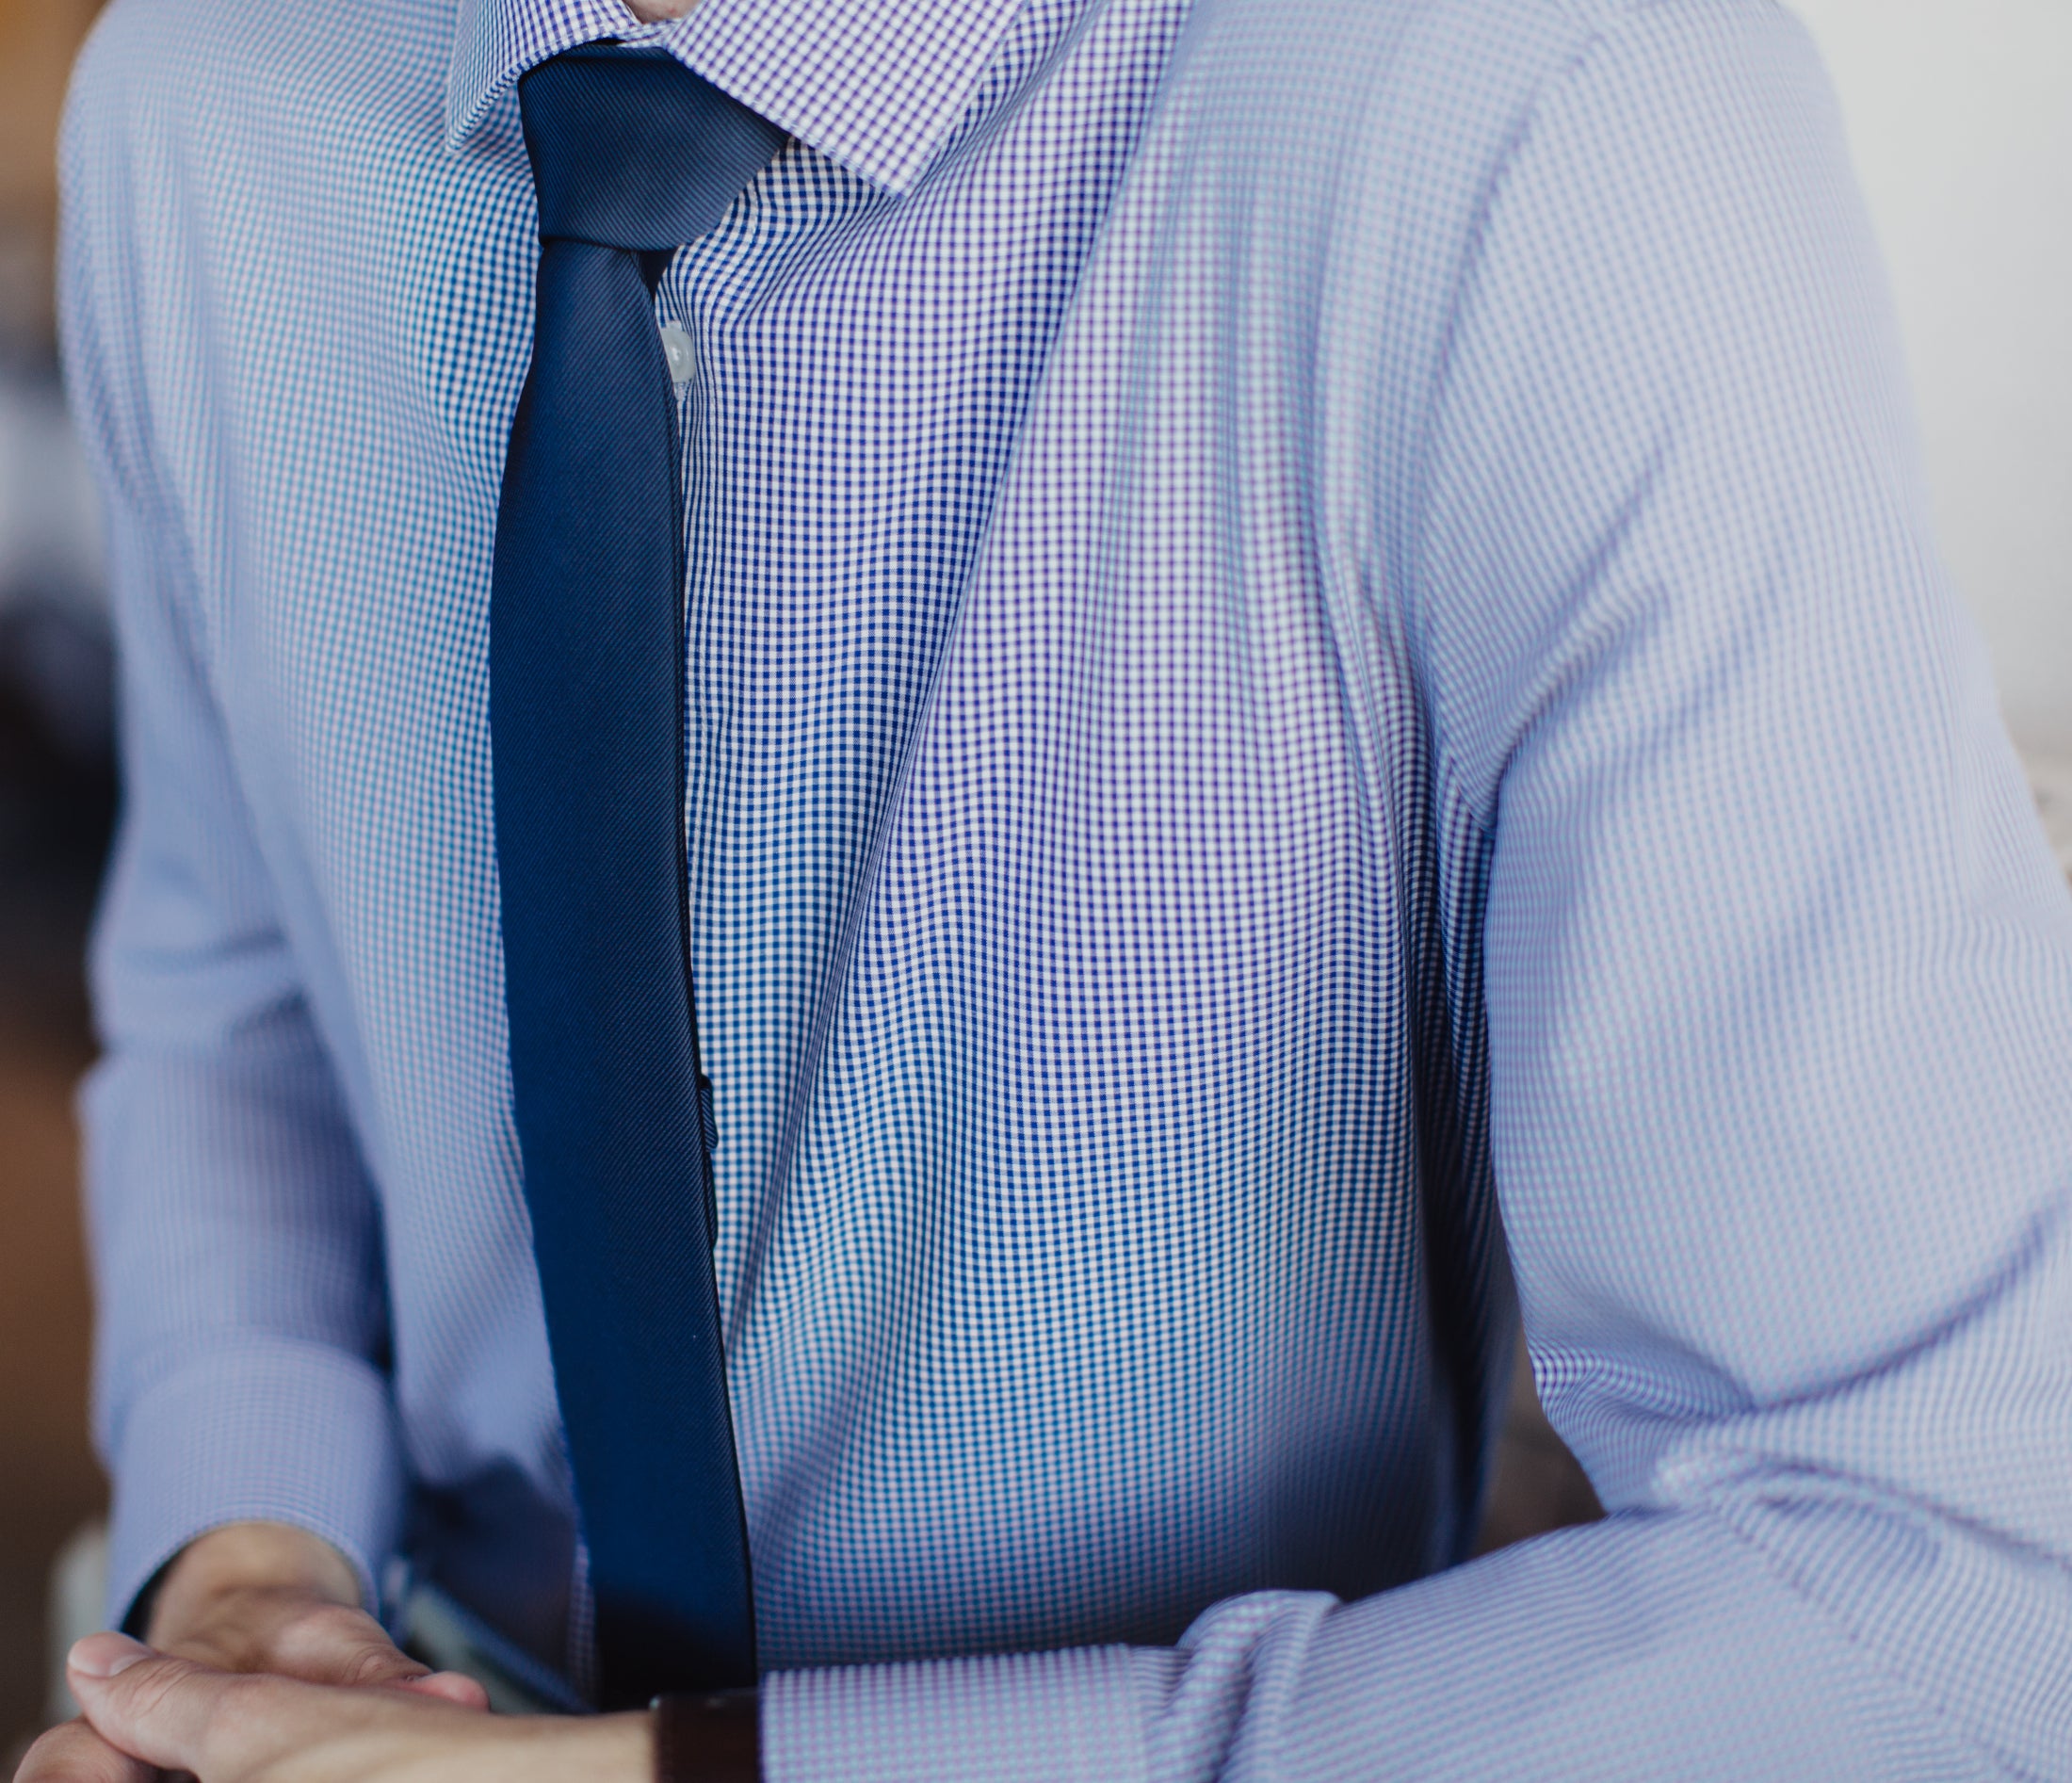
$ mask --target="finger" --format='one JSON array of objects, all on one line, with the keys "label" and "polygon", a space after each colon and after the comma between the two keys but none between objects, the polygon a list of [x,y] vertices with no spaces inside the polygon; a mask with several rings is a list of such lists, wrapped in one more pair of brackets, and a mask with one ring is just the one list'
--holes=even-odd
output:
[{"label": "finger", "polygon": [[15,1775],[15,1783],[154,1783],[154,1768],[111,1746],[84,1720],[73,1720],[46,1732],[31,1745]]},{"label": "finger", "polygon": [[267,1672],[309,1682],[348,1686],[389,1686],[426,1695],[474,1712],[488,1710],[488,1692],[474,1679],[455,1673],[438,1673],[398,1649],[379,1622],[357,1608],[307,1598],[283,1604],[282,1594],[244,1594],[234,1600],[237,1614],[220,1613],[159,1645],[160,1651],[227,1672]]},{"label": "finger", "polygon": [[189,1661],[163,1656],[120,1633],[105,1632],[87,1637],[73,1646],[68,1658],[67,1681],[94,1730],[113,1746],[161,1768],[202,1772],[204,1745],[214,1722],[221,1719],[226,1694],[251,1681],[220,1673]]},{"label": "finger", "polygon": [[259,1662],[242,1669],[277,1671],[312,1682],[355,1687],[423,1678],[431,1669],[400,1651],[379,1622],[360,1610],[337,1605],[313,1605],[277,1629]]},{"label": "finger", "polygon": [[454,1672],[440,1672],[396,1680],[396,1687],[442,1699],[468,1710],[486,1710],[489,1707],[488,1691],[479,1681],[464,1674]]}]

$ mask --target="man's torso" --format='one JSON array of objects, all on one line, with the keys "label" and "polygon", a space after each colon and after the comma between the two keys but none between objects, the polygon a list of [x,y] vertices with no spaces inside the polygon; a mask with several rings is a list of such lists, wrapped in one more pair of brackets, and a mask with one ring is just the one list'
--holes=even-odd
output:
[{"label": "man's torso", "polygon": [[[695,344],[682,407],[689,528],[689,860],[698,1011],[718,1115],[719,1274],[768,1665],[1174,1635],[1206,1603],[1269,1584],[1369,1592],[1455,1558],[1470,1521],[1509,1324],[1488,1170],[1475,981],[1485,828],[1432,761],[1389,518],[1440,340],[1449,266],[1490,158],[1564,31],[1542,11],[1494,58],[1498,8],[1445,36],[1411,7],[1269,24],[1173,0],[1054,1],[1015,16],[947,148],[897,197],[797,142],[664,280],[657,309]],[[502,446],[527,353],[531,199],[509,94],[457,155],[440,142],[447,19],[415,0],[385,0],[380,17],[273,8],[219,55],[202,3],[172,9],[119,51],[214,84],[235,126],[136,124],[142,391],[193,565],[196,631],[279,909],[381,1209],[398,1418],[424,1509],[423,1560],[484,1613],[557,1661],[570,1579],[568,1489],[508,1103],[486,725],[488,565]],[[1421,112],[1449,65],[1483,67],[1450,136]],[[1358,142],[1361,190],[1337,190],[1337,154]]]}]

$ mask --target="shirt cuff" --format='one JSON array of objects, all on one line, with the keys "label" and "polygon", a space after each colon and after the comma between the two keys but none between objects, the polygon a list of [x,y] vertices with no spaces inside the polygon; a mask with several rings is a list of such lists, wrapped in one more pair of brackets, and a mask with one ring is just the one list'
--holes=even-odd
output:
[{"label": "shirt cuff", "polygon": [[116,1490],[110,1522],[109,1626],[121,1627],[140,1592],[185,1546],[207,1531],[235,1521],[264,1520],[301,1527],[336,1547],[358,1573],[364,1606],[379,1613],[378,1578],[400,1533],[406,1491],[388,1382],[375,1367],[334,1349],[287,1338],[215,1351],[153,1382],[125,1410],[109,1461]]},{"label": "shirt cuff", "polygon": [[1143,1783],[1148,1775],[1144,1736],[1146,1686],[1141,1661],[1152,1651],[1114,1646],[780,1673],[765,1678],[762,1690],[761,1747],[764,1783],[805,1783],[838,1775],[847,1783]]}]

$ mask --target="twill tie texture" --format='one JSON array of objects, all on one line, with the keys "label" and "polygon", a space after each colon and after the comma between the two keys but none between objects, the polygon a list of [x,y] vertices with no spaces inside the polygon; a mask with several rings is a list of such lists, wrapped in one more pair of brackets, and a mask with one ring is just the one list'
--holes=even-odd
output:
[{"label": "twill tie texture", "polygon": [[595,1603],[601,1707],[638,1706],[659,1692],[752,1683],[756,1676],[749,1564],[710,1256],[714,1226],[706,1090],[699,1071],[685,906],[683,533],[674,395],[653,309],[653,286],[673,249],[708,230],[783,143],[783,134],[660,51],[599,44],[557,56],[521,79],[520,108],[536,186],[542,243],[532,363],[513,422],[497,520],[492,596],[491,697],[495,823],[515,1115],[536,1255]]}]

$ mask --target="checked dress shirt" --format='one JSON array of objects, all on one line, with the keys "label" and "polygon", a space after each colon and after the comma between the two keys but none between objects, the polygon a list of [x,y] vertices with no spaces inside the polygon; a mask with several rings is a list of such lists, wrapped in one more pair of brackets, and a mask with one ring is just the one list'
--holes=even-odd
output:
[{"label": "checked dress shirt", "polygon": [[[1758,0],[706,0],[653,40],[793,138],[663,280],[688,491],[688,867],[701,1033],[714,1096],[719,1289],[755,1573],[770,1778],[2062,1777],[2072,1774],[2072,916],[1931,535],[1889,312],[1823,73],[1789,15]],[[65,316],[73,394],[106,490],[121,640],[128,802],[95,956],[107,1055],[87,1095],[118,1610],[195,1532],[235,1516],[303,1524],[354,1558],[378,1606],[427,1577],[578,1694],[591,1687],[592,1629],[510,1120],[488,734],[488,587],[500,462],[527,353],[535,226],[511,87],[545,56],[629,27],[608,0],[114,0],[82,62],[68,120]],[[1611,1515],[1465,1565],[1517,1312],[1547,1407]]]}]

